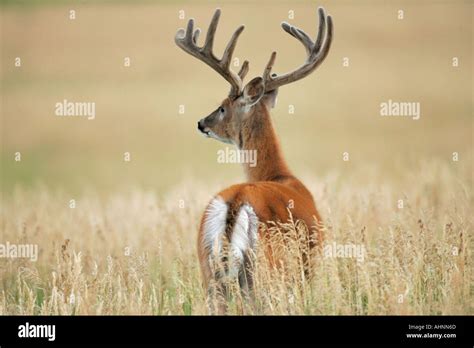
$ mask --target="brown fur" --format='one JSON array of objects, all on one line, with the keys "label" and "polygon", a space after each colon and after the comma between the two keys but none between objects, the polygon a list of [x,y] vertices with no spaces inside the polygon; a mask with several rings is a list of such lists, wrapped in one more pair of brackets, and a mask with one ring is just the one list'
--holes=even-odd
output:
[{"label": "brown fur", "polygon": [[[317,228],[320,218],[311,195],[304,185],[291,173],[284,159],[268,113],[268,108],[274,106],[279,87],[299,80],[311,74],[326,58],[331,44],[333,31],[332,18],[319,8],[319,24],[318,35],[315,42],[301,30],[287,23],[282,23],[282,29],[301,42],[306,49],[307,57],[304,64],[295,70],[282,75],[271,73],[276,57],[276,52],[272,53],[266,66],[262,77],[255,77],[242,89],[244,79],[249,70],[248,60],[244,62],[238,74],[231,71],[230,66],[231,58],[238,38],[245,26],[240,26],[234,33],[220,60],[212,51],[214,36],[221,12],[218,8],[212,18],[208,31],[205,45],[201,48],[197,44],[198,29],[194,30],[194,21],[190,19],[186,28],[178,30],[175,39],[176,44],[185,51],[207,64],[227,80],[232,85],[229,95],[217,109],[208,116],[198,122],[198,128],[203,134],[223,142],[233,144],[242,150],[257,151],[257,164],[254,168],[248,164],[244,165],[248,183],[234,185],[222,191],[217,195],[224,200],[227,207],[225,234],[230,242],[236,215],[244,204],[250,205],[261,223],[276,222],[286,222],[290,214],[287,208],[291,208],[292,219],[304,221],[308,228],[308,238],[311,247],[322,242],[323,237]],[[203,245],[203,228],[205,220],[203,216],[199,233],[198,243],[199,257],[206,287],[214,276],[211,274],[209,253]],[[259,228],[260,237],[267,239],[269,228]],[[275,256],[269,252],[270,261],[276,263]],[[247,206],[244,211],[253,216]]]},{"label": "brown fur", "polygon": [[[308,189],[291,173],[283,157],[282,152],[269,115],[267,98],[263,98],[244,116],[235,101],[227,99],[221,104],[227,109],[225,118],[211,128],[216,135],[237,144],[241,143],[241,150],[257,150],[257,164],[254,168],[248,164],[244,164],[244,168],[248,182],[231,186],[218,193],[227,205],[234,213],[245,203],[250,204],[262,224],[271,221],[287,222],[289,217],[288,208],[290,201],[294,202],[291,211],[294,220],[303,220],[308,228],[308,238],[312,241],[310,246],[321,245],[323,237],[317,226],[320,219],[312,196]],[[205,287],[207,287],[214,277],[210,268],[208,251],[203,248],[203,226],[205,217],[203,216],[199,232],[198,243],[199,258]],[[268,229],[259,228],[259,237],[265,239],[269,233]],[[278,264],[270,250],[265,251],[272,264]],[[227,233],[232,230],[227,228]]]}]

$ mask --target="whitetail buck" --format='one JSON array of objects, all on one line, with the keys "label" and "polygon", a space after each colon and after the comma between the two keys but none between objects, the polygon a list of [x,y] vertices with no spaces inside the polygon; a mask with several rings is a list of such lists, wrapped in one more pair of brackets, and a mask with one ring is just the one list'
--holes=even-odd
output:
[{"label": "whitetail buck", "polygon": [[[234,185],[218,193],[208,206],[202,218],[198,239],[198,251],[201,269],[206,290],[216,289],[225,296],[226,288],[223,279],[234,278],[238,281],[242,289],[251,290],[253,278],[251,257],[255,252],[258,238],[267,239],[269,231],[265,224],[271,221],[287,222],[289,218],[288,204],[293,201],[291,212],[294,219],[303,221],[306,225],[310,247],[321,245],[323,237],[318,227],[320,220],[311,192],[291,173],[284,159],[270,118],[269,109],[274,107],[279,87],[297,81],[311,74],[325,59],[330,49],[333,28],[331,16],[326,16],[323,9],[319,8],[319,27],[317,39],[313,41],[305,32],[287,23],[282,23],[282,28],[303,44],[307,54],[307,58],[302,66],[291,72],[279,76],[271,73],[276,57],[276,51],[272,53],[262,77],[256,77],[243,87],[243,81],[249,69],[248,61],[244,62],[238,75],[229,68],[237,40],[244,29],[243,25],[236,29],[220,60],[213,53],[214,38],[221,11],[217,8],[211,21],[203,48],[197,45],[200,29],[194,30],[194,21],[190,18],[186,29],[179,29],[174,40],[178,46],[211,67],[230,83],[231,89],[228,96],[215,111],[198,122],[198,128],[204,135],[236,146],[241,150],[257,150],[258,166],[244,165],[248,183]],[[270,248],[264,252],[272,264],[279,264]],[[216,260],[226,265],[218,270],[215,266]],[[219,312],[225,311],[225,307],[219,306]]]}]

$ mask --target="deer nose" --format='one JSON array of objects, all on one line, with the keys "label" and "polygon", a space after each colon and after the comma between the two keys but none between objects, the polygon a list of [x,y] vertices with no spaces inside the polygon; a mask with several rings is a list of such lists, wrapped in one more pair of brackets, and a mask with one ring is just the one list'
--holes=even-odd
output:
[{"label": "deer nose", "polygon": [[205,128],[201,119],[199,122],[198,120],[198,130],[201,130],[199,131],[204,132],[204,128]]}]

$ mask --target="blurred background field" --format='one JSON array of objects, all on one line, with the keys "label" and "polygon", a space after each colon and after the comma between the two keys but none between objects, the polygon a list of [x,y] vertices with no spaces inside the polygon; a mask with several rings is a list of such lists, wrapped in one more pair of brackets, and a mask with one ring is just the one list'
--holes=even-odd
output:
[{"label": "blurred background field", "polygon": [[[89,187],[104,192],[130,186],[163,190],[191,176],[207,182],[224,178],[230,182],[243,179],[239,166],[218,164],[216,152],[225,145],[198,136],[196,122],[216,107],[228,91],[228,84],[207,66],[181,51],[173,42],[175,31],[193,17],[201,28],[206,29],[214,9],[219,5],[223,11],[215,43],[217,52],[221,52],[234,29],[243,22],[246,26],[235,52],[241,63],[246,59],[250,60],[250,76],[260,75],[272,50],[279,52],[275,72],[283,73],[302,63],[304,51],[300,44],[280,29],[280,22],[286,20],[316,36],[316,6],[323,5],[335,20],[335,39],[329,56],[322,66],[309,78],[281,89],[273,118],[288,161],[296,173],[323,175],[333,170],[343,170],[346,174],[354,167],[374,164],[387,177],[412,168],[418,160],[435,158],[450,162],[453,151],[459,152],[461,163],[472,163],[472,3],[459,1],[413,2],[309,2],[226,2],[214,3],[202,2],[80,2],[33,2],[29,5],[2,5],[2,181],[4,190],[9,193],[17,185],[30,187],[38,183],[77,192]],[[63,100],[96,102],[96,120],[62,118],[54,115],[55,103]],[[421,102],[421,119],[417,121],[398,117],[386,118],[379,116],[379,104],[388,100]],[[124,163],[123,152],[131,152],[132,162]],[[14,67],[14,57],[22,57],[22,68]],[[22,152],[22,163],[13,162],[16,151]],[[342,162],[342,154],[346,150],[350,155],[350,163]],[[131,57],[131,68],[123,67],[124,57]],[[459,57],[459,67],[452,68],[452,57]],[[397,10],[404,10],[404,20],[397,20]],[[70,9],[76,10],[76,20],[69,20]],[[185,10],[186,21],[178,18],[179,10]],[[343,57],[349,57],[350,67],[343,67]],[[185,114],[177,113],[180,104],[185,105]],[[287,19],[290,10],[294,11],[294,20]],[[289,114],[289,104],[294,106],[294,114]]]},{"label": "blurred background field", "polygon": [[[281,74],[303,63],[304,48],[281,29],[280,22],[289,21],[314,36],[317,29],[316,7],[323,6],[334,17],[335,35],[329,56],[312,76],[280,90],[277,107],[271,113],[289,166],[311,188],[324,220],[332,226],[329,241],[360,241],[360,231],[367,231],[366,245],[373,254],[354,279],[351,261],[332,260],[319,265],[331,280],[317,279],[307,297],[297,298],[295,307],[282,300],[290,283],[267,282],[274,297],[262,299],[260,314],[294,314],[473,313],[472,244],[473,160],[472,2],[468,1],[250,1],[240,2],[64,1],[3,1],[1,7],[1,148],[2,222],[1,241],[39,243],[40,258],[36,265],[19,260],[2,260],[0,313],[107,313],[201,314],[206,312],[194,248],[198,221],[209,197],[227,185],[245,180],[238,164],[217,164],[217,151],[227,146],[198,135],[196,122],[217,107],[228,91],[228,84],[207,66],[181,51],[174,43],[174,34],[191,17],[205,30],[216,7],[223,9],[214,47],[220,53],[238,24],[246,25],[233,56],[250,61],[249,77],[260,75],[273,49],[278,52],[275,71]],[[63,100],[96,102],[96,120],[54,116],[55,104]],[[387,100],[421,102],[421,119],[379,116],[379,105]],[[79,307],[70,303],[71,292],[84,300]],[[400,306],[395,299],[402,292],[411,298]],[[463,252],[459,258],[447,257],[454,246]],[[397,199],[404,199],[408,209],[398,212]],[[125,247],[132,247],[132,258],[122,254]],[[69,209],[69,199],[77,200],[77,209]],[[131,67],[123,67],[124,57],[131,57]],[[131,162],[123,162],[124,151],[131,154]],[[76,20],[69,20],[69,10],[76,10]],[[22,67],[14,67],[15,57],[21,57]],[[459,67],[452,67],[452,57],[459,57]],[[14,162],[15,152],[21,152],[22,162]],[[351,160],[343,162],[342,152],[348,152]],[[404,20],[397,19],[399,9],[404,10]],[[349,67],[343,67],[343,57],[349,57]],[[459,162],[452,161],[453,152],[459,153]],[[185,105],[185,114],[179,114],[179,105]],[[179,19],[179,10],[184,10],[185,19]],[[289,11],[294,11],[294,19],[288,19]],[[244,311],[236,305],[234,314]]]}]

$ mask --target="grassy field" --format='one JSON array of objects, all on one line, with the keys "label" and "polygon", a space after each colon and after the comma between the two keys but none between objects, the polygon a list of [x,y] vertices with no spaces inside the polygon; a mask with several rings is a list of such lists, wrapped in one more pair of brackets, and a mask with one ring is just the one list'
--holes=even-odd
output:
[{"label": "grassy field", "polygon": [[[347,179],[336,173],[320,178],[306,178],[326,223],[327,244],[355,244],[364,246],[366,253],[364,260],[319,256],[314,261],[315,277],[304,280],[294,243],[288,246],[287,272],[269,269],[260,254],[256,276],[256,305],[250,308],[237,296],[231,304],[230,314],[473,314],[472,196],[466,183],[469,172],[464,168],[453,169],[450,165],[431,162],[407,173],[397,185],[377,177],[377,173],[369,168],[354,174]],[[74,210],[63,204],[69,200],[65,193],[40,190],[33,192],[16,191],[5,212],[3,237],[7,240],[28,243],[37,243],[40,247],[40,259],[35,263],[19,259],[2,261],[2,290],[0,294],[0,314],[207,314],[204,292],[201,287],[195,244],[197,225],[210,190],[217,190],[218,186],[205,188],[205,183],[187,181],[162,198],[153,192],[139,190],[112,195],[104,199],[90,193],[79,199]],[[278,228],[295,229],[294,222]],[[403,209],[398,206],[398,199],[404,199]],[[371,182],[364,185],[357,184],[367,179]]]},{"label": "grassy field", "polygon": [[[21,6],[6,2],[1,5],[2,68],[0,72],[1,90],[1,220],[0,243],[38,244],[39,260],[0,258],[0,314],[207,314],[196,254],[197,225],[210,196],[227,186],[245,180],[238,165],[217,163],[217,151],[226,146],[197,135],[196,122],[211,111],[225,97],[229,87],[218,75],[176,47],[173,40],[176,29],[185,25],[178,12],[184,10],[186,19],[193,16],[201,28],[206,28],[216,4],[204,2],[81,2],[27,2]],[[232,314],[474,314],[473,225],[472,3],[464,1],[410,2],[361,1],[356,5],[346,2],[222,2],[222,15],[216,38],[216,51],[221,51],[234,29],[243,22],[246,26],[235,51],[240,63],[250,59],[249,77],[260,75],[272,50],[278,50],[276,72],[285,72],[302,63],[304,50],[278,26],[284,19],[315,35],[317,6],[322,5],[334,17],[335,39],[327,60],[311,77],[281,89],[277,106],[271,113],[289,165],[312,192],[326,226],[327,243],[363,245],[367,253],[364,260],[320,256],[314,259],[315,277],[304,280],[293,245],[289,244],[287,272],[269,269],[259,254],[255,306],[249,306],[236,295],[229,307]],[[57,118],[53,105],[63,100],[96,102],[97,115],[94,120]],[[389,99],[421,103],[421,119],[380,117],[379,105]],[[124,151],[131,153],[131,162],[123,161]],[[76,10],[76,20],[68,19],[70,9]],[[293,222],[277,228],[295,230]],[[396,19],[399,10],[404,9],[404,20]],[[124,57],[130,57],[131,67],[124,67]],[[16,57],[21,57],[21,67],[14,67]],[[350,161],[343,161],[343,152],[349,152]],[[453,56],[458,58],[459,66],[452,67]],[[344,57],[349,58],[350,66],[343,66]],[[16,152],[21,152],[21,161],[15,161]]]}]

